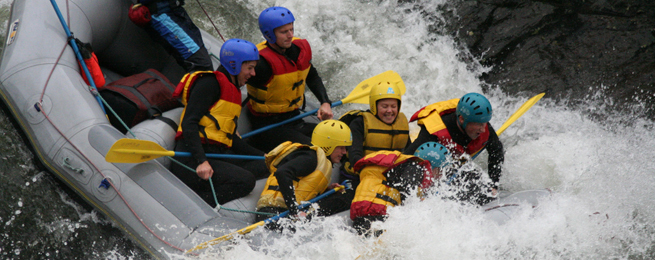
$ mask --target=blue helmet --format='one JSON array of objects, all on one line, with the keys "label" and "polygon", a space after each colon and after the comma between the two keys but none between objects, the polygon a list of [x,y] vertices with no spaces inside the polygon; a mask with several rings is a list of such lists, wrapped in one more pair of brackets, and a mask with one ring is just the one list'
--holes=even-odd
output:
[{"label": "blue helmet", "polygon": [[492,117],[492,108],[490,103],[488,99],[482,95],[477,93],[468,93],[463,96],[459,101],[457,105],[456,112],[457,117],[462,116],[465,122],[462,124],[462,128],[466,128],[466,126],[469,122],[482,123],[486,123],[490,121]]},{"label": "blue helmet", "polygon": [[450,164],[450,160],[451,154],[447,148],[441,144],[436,142],[431,141],[425,143],[418,147],[414,154],[414,156],[418,157],[424,160],[428,160],[433,168],[441,168],[446,166]]},{"label": "blue helmet", "polygon": [[263,35],[269,43],[276,43],[276,37],[274,31],[274,29],[287,24],[292,23],[296,20],[293,15],[287,8],[281,7],[270,7],[261,12],[258,19],[259,23],[259,28]]},{"label": "blue helmet", "polygon": [[241,71],[241,67],[243,62],[248,61],[259,60],[259,53],[257,47],[252,43],[248,41],[241,39],[230,39],[223,44],[220,51],[220,62],[223,67],[232,75],[238,75]]}]

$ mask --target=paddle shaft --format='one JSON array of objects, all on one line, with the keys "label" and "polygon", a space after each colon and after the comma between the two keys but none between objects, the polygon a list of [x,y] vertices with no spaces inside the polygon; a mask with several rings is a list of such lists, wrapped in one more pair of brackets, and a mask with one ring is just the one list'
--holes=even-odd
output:
[{"label": "paddle shaft", "polygon": [[[255,160],[263,160],[266,158],[263,156],[243,155],[227,154],[215,154],[209,153],[204,155],[209,158],[221,158],[234,159]],[[174,156],[187,157],[191,157],[192,155],[191,153],[187,152],[175,152]]]},{"label": "paddle shaft", "polygon": [[67,25],[61,13],[55,0],[50,0],[57,15],[63,27],[70,42],[69,43],[73,49],[76,57],[82,68],[91,86],[91,92],[95,97],[99,104],[103,112],[106,113],[104,106],[102,102],[98,93],[97,88],[93,79],[76,44],[75,40],[72,36],[72,34]]},{"label": "paddle shaft", "polygon": [[[288,216],[289,212],[288,210],[277,215],[244,228],[223,236],[203,243],[187,251],[187,253],[193,251],[203,249],[208,247],[219,243],[225,241],[232,239],[235,235],[240,234],[245,234],[250,232],[256,228],[277,220],[284,217]],[[302,204],[298,206],[299,211],[308,207],[312,204],[336,192],[345,188],[345,182],[339,186],[324,193],[312,199],[307,203]]]},{"label": "paddle shaft", "polygon": [[[146,150],[124,149],[115,149],[113,150],[118,153],[133,154],[150,155],[167,156],[190,157],[193,155],[189,152],[167,151],[156,151]],[[241,155],[229,154],[216,154],[208,153],[204,155],[209,158],[218,158],[235,159],[258,160],[263,160],[266,158],[263,156]]]},{"label": "paddle shaft", "polygon": [[[271,129],[288,123],[311,115],[316,113],[319,109],[318,108],[307,112],[300,114],[296,116],[277,123],[272,124],[244,134],[240,137],[245,138],[246,138],[250,136],[255,135],[260,133]],[[341,101],[332,102],[331,107],[335,107],[343,104],[343,101],[339,100]],[[369,93],[364,93],[364,95],[365,95]]]}]

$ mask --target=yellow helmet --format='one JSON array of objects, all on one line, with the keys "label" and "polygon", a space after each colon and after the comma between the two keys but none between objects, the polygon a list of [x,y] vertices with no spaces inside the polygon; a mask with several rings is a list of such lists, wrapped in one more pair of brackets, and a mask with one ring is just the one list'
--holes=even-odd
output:
[{"label": "yellow helmet", "polygon": [[314,129],[311,142],[314,145],[322,148],[325,152],[326,156],[330,156],[334,150],[338,146],[350,146],[352,143],[352,137],[350,128],[345,123],[338,120],[329,119],[331,120],[325,120],[319,123]]},{"label": "yellow helmet", "polygon": [[370,110],[372,114],[377,115],[377,101],[390,98],[398,100],[398,110],[400,110],[401,99],[401,95],[400,88],[394,83],[386,81],[382,81],[372,87],[370,93]]}]

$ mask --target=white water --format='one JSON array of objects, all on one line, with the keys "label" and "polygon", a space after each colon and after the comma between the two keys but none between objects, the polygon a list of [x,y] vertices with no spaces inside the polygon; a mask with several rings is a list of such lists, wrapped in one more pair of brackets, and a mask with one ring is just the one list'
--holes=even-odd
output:
[{"label": "white water", "polygon": [[[500,136],[507,152],[500,189],[510,192],[532,189],[550,188],[553,192],[552,197],[541,201],[538,209],[525,208],[508,223],[500,226],[486,220],[479,209],[434,199],[411,201],[405,206],[390,210],[390,218],[380,227],[387,230],[380,240],[360,238],[335,219],[313,221],[288,239],[278,239],[257,252],[242,244],[212,250],[202,255],[202,259],[354,259],[361,255],[360,259],[621,259],[632,257],[652,258],[655,253],[655,162],[653,122],[638,119],[628,126],[611,118],[621,116],[604,110],[604,104],[612,101],[599,92],[591,96],[585,110],[610,118],[602,123],[585,116],[584,111],[573,110],[545,99],[540,101]],[[463,54],[455,48],[452,37],[429,34],[425,18],[395,1],[298,0],[272,1],[239,0],[238,4],[251,13],[243,16],[253,21],[244,27],[256,28],[256,17],[263,8],[275,5],[289,7],[296,17],[296,36],[310,40],[314,53],[314,63],[323,77],[331,97],[335,100],[345,97],[357,82],[387,70],[395,70],[402,76],[407,88],[401,109],[408,117],[423,106],[439,101],[459,97],[468,92],[482,92],[478,76],[485,70],[478,64],[466,64],[457,58]],[[505,94],[493,89],[488,95],[494,107],[493,125],[498,127],[528,98]],[[415,1],[434,17],[439,17],[436,7],[444,1]],[[232,32],[233,37],[243,37],[255,42],[262,41],[259,31],[250,33]],[[364,108],[368,106],[347,105],[335,110],[337,116],[351,108]],[[476,162],[484,168],[484,155]]]}]

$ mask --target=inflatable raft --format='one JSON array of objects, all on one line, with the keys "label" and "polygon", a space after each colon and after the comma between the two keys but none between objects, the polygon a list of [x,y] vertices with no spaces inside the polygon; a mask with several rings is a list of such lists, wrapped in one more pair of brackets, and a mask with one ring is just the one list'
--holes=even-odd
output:
[{"label": "inflatable raft", "polygon": [[[224,210],[215,211],[167,169],[171,161],[164,157],[146,162],[131,164],[105,162],[105,156],[115,141],[126,137],[153,141],[171,151],[174,147],[175,124],[179,123],[181,108],[166,111],[162,116],[169,120],[151,119],[139,123],[126,135],[110,124],[107,116],[83,79],[73,50],[68,43],[69,39],[53,6],[41,0],[14,0],[0,67],[0,94],[4,103],[24,134],[38,159],[43,165],[96,209],[110,219],[130,237],[156,258],[169,258],[173,255],[182,254],[200,243],[220,237],[252,224],[254,220],[254,214]],[[150,39],[146,32],[132,23],[127,16],[131,0],[57,0],[57,5],[75,38],[92,44],[107,83],[151,69],[159,71],[175,84],[185,72],[164,49]],[[227,208],[252,211],[266,180],[260,180],[251,195],[222,205]],[[222,42],[203,31],[204,44],[210,53],[218,53]],[[484,209],[498,215],[499,219],[506,220],[510,216],[500,211],[510,204],[496,203]],[[240,133],[246,133],[247,125],[240,122]],[[214,68],[218,67],[218,60],[213,58]]]}]

